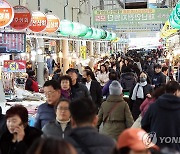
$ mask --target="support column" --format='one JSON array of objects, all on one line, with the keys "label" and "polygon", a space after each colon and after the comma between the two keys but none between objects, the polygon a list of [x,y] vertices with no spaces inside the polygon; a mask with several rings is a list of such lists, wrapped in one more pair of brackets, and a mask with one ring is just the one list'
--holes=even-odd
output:
[{"label": "support column", "polygon": [[63,59],[63,74],[66,74],[66,72],[69,68],[69,60],[68,55],[69,51],[68,46],[68,41],[69,40],[66,39],[62,40],[62,45]]},{"label": "support column", "polygon": [[76,46],[75,51],[77,55],[78,58],[80,55],[80,41],[76,41]]},{"label": "support column", "polygon": [[89,45],[90,43],[90,51],[89,56],[93,56],[94,55],[93,46],[93,41],[90,41]]},{"label": "support column", "polygon": [[97,51],[98,57],[100,54],[100,44],[101,46],[100,42],[97,42]]},{"label": "support column", "polygon": [[38,49],[39,50],[42,50],[42,53],[37,54],[37,80],[39,85],[42,86],[43,86],[44,82],[44,54],[43,56],[44,50],[44,40],[42,39],[38,39],[36,53]]}]

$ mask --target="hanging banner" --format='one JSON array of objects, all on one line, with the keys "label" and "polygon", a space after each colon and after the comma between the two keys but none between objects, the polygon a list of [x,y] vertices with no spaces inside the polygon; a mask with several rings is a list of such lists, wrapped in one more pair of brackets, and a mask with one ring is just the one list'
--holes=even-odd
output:
[{"label": "hanging banner", "polygon": [[26,7],[22,6],[15,6],[13,7],[14,9],[14,18],[11,24],[10,25],[11,27],[17,30],[22,30],[28,27],[31,21],[31,13]]},{"label": "hanging banner", "polygon": [[60,21],[59,18],[54,15],[46,15],[47,19],[47,26],[45,31],[49,33],[52,33],[57,31],[60,25]]},{"label": "hanging banner", "polygon": [[14,15],[14,10],[13,9],[8,2],[1,0],[0,1],[0,28],[6,27],[7,26],[12,22]]},{"label": "hanging banner", "polygon": [[26,72],[26,61],[24,60],[5,60],[4,63],[4,69],[3,67],[4,71],[5,72]]},{"label": "hanging banner", "polygon": [[86,53],[87,47],[85,46],[81,46],[80,49],[80,56],[84,59],[86,59]]},{"label": "hanging banner", "polygon": [[44,29],[45,31],[45,29],[47,25],[47,19],[44,13],[38,11],[34,11],[33,13],[32,11],[32,18],[31,23],[29,27],[29,29],[33,31],[34,32],[42,32]]}]

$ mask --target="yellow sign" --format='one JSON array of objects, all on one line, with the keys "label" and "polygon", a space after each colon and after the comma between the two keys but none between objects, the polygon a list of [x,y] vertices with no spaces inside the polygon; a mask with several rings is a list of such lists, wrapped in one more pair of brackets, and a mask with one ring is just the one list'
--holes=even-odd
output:
[{"label": "yellow sign", "polygon": [[80,49],[80,56],[84,59],[86,59],[86,50],[87,50],[86,46],[81,46]]}]

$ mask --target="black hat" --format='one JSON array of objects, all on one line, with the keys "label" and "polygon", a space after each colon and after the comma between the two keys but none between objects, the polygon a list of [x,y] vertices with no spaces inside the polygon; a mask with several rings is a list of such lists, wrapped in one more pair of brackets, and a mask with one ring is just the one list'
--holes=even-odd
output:
[{"label": "black hat", "polygon": [[77,69],[71,68],[69,68],[66,72],[67,75],[69,72],[73,72],[77,74],[78,74],[78,73]]}]

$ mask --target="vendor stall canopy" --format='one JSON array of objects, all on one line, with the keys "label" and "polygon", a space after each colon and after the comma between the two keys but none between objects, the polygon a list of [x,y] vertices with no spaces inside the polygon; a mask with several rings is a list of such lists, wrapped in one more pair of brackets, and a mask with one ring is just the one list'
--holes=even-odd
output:
[{"label": "vendor stall canopy", "polygon": [[[62,20],[60,21],[58,17],[55,15],[48,15],[43,13],[39,11],[29,11],[26,7],[18,5],[13,7],[7,2],[3,0],[0,0],[1,5],[1,9],[0,10],[1,16],[0,29],[9,26],[15,30],[22,31],[26,30],[27,29],[35,33],[54,33],[59,34],[63,36],[67,36],[80,38],[84,39],[103,40],[112,41],[116,39],[116,34],[105,30],[87,26],[77,22],[73,22],[66,20]],[[7,10],[4,13],[3,10]]]}]

